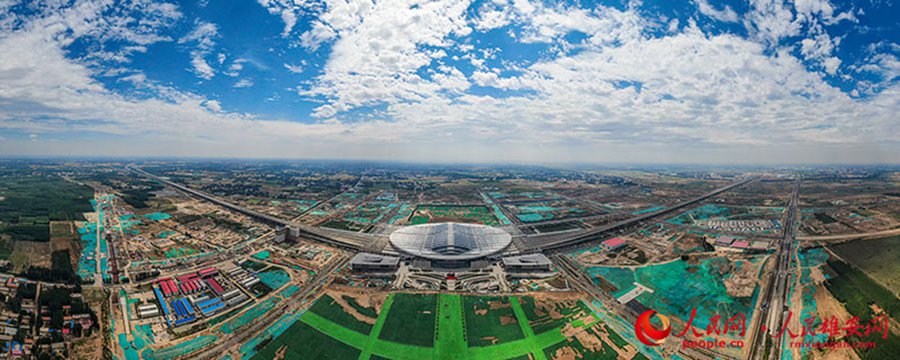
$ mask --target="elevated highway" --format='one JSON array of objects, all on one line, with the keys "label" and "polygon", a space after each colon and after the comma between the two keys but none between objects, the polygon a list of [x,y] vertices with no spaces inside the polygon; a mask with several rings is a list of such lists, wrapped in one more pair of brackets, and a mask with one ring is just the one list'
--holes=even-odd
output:
[{"label": "elevated highway", "polygon": [[545,236],[531,236],[520,239],[517,245],[524,252],[559,250],[602,238],[635,226],[640,226],[651,220],[676,212],[724,192],[756,180],[756,178],[747,178],[730,184],[689,200],[677,204],[662,210],[646,214],[611,224],[583,231],[560,234],[549,234]]},{"label": "elevated highway", "polygon": [[211,202],[275,227],[289,227],[289,236],[306,238],[321,242],[344,249],[358,251],[365,249],[369,251],[371,247],[364,236],[348,236],[296,223],[269,215],[226,201],[208,193],[190,188],[129,165],[127,169],[140,175],[163,183],[186,193]]},{"label": "elevated highway", "polygon": [[783,338],[775,338],[775,335],[783,325],[783,319],[787,316],[789,309],[788,299],[789,295],[790,276],[793,271],[792,264],[792,258],[796,252],[796,226],[799,220],[798,213],[801,180],[797,179],[794,186],[789,206],[786,212],[782,237],[777,246],[773,258],[775,262],[766,287],[762,291],[759,298],[762,303],[760,314],[756,318],[762,323],[753,328],[749,348],[750,359],[764,359],[773,360],[781,357]]}]

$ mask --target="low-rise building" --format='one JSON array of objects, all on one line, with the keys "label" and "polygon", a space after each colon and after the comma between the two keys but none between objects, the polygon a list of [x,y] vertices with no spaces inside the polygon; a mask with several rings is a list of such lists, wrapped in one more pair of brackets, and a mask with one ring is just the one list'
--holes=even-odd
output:
[{"label": "low-rise building", "polygon": [[355,271],[374,272],[395,272],[399,267],[400,258],[399,257],[367,253],[358,253],[350,260],[351,269]]},{"label": "low-rise building", "polygon": [[600,244],[605,250],[610,251],[618,249],[623,247],[626,245],[625,240],[618,237],[616,237],[604,241]]},{"label": "low-rise building", "polygon": [[514,272],[550,272],[552,263],[545,255],[540,253],[536,254],[532,254],[516,256],[502,257],[502,264],[507,271]]}]

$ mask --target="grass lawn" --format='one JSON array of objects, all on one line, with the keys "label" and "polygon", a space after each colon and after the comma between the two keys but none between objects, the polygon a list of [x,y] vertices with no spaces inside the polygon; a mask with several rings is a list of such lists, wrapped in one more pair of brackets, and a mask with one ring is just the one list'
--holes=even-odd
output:
[{"label": "grass lawn", "polygon": [[447,222],[451,221],[458,222],[483,224],[484,225],[495,225],[500,224],[488,208],[483,206],[452,206],[430,205],[423,205],[416,208],[410,221],[412,225]]},{"label": "grass lawn", "polygon": [[[873,314],[869,304],[873,303],[884,309],[895,321],[900,315],[900,301],[889,291],[866,276],[863,272],[837,260],[829,260],[828,265],[839,275],[827,281],[826,286],[836,299],[843,303],[849,313],[860,318],[859,324],[865,327],[873,319]],[[876,347],[869,349],[855,349],[862,359],[872,359],[881,360],[896,359],[896,354],[900,353],[900,336],[888,331],[888,338],[883,340],[880,333],[872,334],[861,338],[854,336],[847,341],[872,341],[876,343]]]},{"label": "grass lawn", "polygon": [[275,358],[276,354],[285,346],[283,359],[357,359],[360,354],[360,350],[336,340],[304,323],[297,321],[281,335],[272,341],[255,355],[252,359],[258,360]]},{"label": "grass lawn", "polygon": [[900,235],[877,239],[852,241],[836,245],[831,247],[839,256],[875,279],[895,294],[900,293]]},{"label": "grass lawn", "polygon": [[393,342],[426,347],[432,347],[434,343],[435,315],[437,304],[437,297],[433,295],[417,294],[395,294],[394,302],[385,324],[379,336],[380,339]]},{"label": "grass lawn", "polygon": [[542,311],[544,315],[538,315],[538,310],[534,298],[527,296],[525,296],[520,298],[521,307],[529,324],[535,333],[538,334],[558,328],[564,325],[566,321],[565,318],[553,319],[545,309]]},{"label": "grass lawn", "polygon": [[[285,359],[390,359],[397,360],[462,359],[483,360],[506,359],[528,359],[530,354],[534,360],[548,360],[545,350],[557,345],[571,344],[558,329],[536,334],[529,325],[526,313],[519,301],[519,297],[499,297],[465,296],[453,294],[412,294],[396,293],[389,295],[377,316],[375,324],[365,333],[352,328],[358,325],[346,325],[344,315],[349,316],[327,296],[322,298],[281,336],[270,342],[253,359],[269,359],[285,346]],[[484,319],[493,319],[499,323],[501,314],[508,314],[512,317],[505,326],[483,325],[488,329],[477,329],[478,332],[487,334],[493,328],[517,335],[495,345],[471,346],[467,343],[467,334],[475,328],[469,326],[467,311]],[[497,301],[487,313],[476,314],[476,307],[489,306],[487,301]],[[583,326],[604,326],[595,321]],[[591,358],[600,358],[594,354],[584,353]],[[572,321],[571,317],[565,317],[562,322]],[[579,312],[577,305],[571,312]],[[473,310],[467,310],[470,305]]]},{"label": "grass lawn", "polygon": [[438,305],[438,324],[435,336],[436,340],[435,344],[437,359],[448,359],[450,360],[458,358],[459,354],[465,353],[466,349],[465,329],[463,322],[462,296],[450,294],[440,294]]},{"label": "grass lawn", "polygon": [[523,338],[524,336],[507,297],[491,296],[465,296],[464,302],[466,333],[469,346],[484,346],[502,343]]},{"label": "grass lawn", "polygon": [[340,305],[334,301],[334,299],[327,295],[322,295],[310,309],[311,312],[315,313],[344,327],[368,335],[373,326],[357,319],[352,315],[344,311]]},{"label": "grass lawn", "polygon": [[[544,349],[544,355],[549,359],[556,359],[555,355],[559,349],[568,347],[577,353],[576,358],[583,360],[617,360],[618,354],[610,345],[604,342],[602,350],[592,352],[587,349],[580,343],[578,339],[573,338],[572,341],[566,341],[558,343]],[[564,355],[557,358],[567,358]]]}]

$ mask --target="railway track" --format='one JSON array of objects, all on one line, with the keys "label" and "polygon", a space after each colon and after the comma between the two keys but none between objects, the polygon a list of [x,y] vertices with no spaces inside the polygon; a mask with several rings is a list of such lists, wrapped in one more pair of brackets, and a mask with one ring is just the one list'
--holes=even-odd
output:
[{"label": "railway track", "polygon": [[524,252],[530,252],[554,250],[564,250],[572,248],[583,243],[597,240],[609,235],[625,231],[630,228],[643,225],[647,222],[669,214],[700,202],[729,190],[746,184],[757,179],[755,177],[738,181],[697,197],[677,204],[671,207],[662,210],[621,221],[608,225],[570,234],[542,238],[532,237],[523,239],[522,243],[525,248],[520,250]]},{"label": "railway track", "polygon": [[183,355],[178,359],[216,359],[220,357],[226,352],[233,348],[243,344],[269,326],[279,317],[290,311],[299,311],[305,303],[300,301],[324,288],[334,273],[347,264],[350,258],[342,255],[339,259],[331,264],[325,271],[321,271],[309,281],[308,285],[290,297],[282,301],[274,308],[244,327],[241,331],[231,336],[225,342],[219,342],[211,348],[202,349],[198,352]]}]

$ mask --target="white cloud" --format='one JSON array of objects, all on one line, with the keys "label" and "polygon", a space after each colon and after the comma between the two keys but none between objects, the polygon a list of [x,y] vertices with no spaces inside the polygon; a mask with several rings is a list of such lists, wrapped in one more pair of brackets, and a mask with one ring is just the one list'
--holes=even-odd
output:
[{"label": "white cloud", "polygon": [[[216,44],[215,39],[218,35],[218,28],[215,24],[197,20],[194,29],[183,37],[178,40],[178,44],[194,44],[195,48],[191,52],[191,62],[194,72],[200,77],[207,80],[211,79],[215,75],[215,71],[204,58],[211,53]],[[220,64],[225,61],[224,54],[219,54],[218,59]]]},{"label": "white cloud", "polygon": [[[107,30],[109,5],[82,1],[68,9],[10,22],[0,13],[0,126],[26,134],[90,132],[120,136],[101,144],[113,150],[165,154],[386,158],[402,154],[427,160],[483,160],[488,153],[491,161],[620,161],[658,159],[661,153],[684,161],[715,158],[722,162],[825,158],[823,149],[846,149],[832,159],[874,159],[871,148],[895,149],[900,92],[893,81],[900,72],[900,64],[892,54],[877,54],[848,68],[885,77],[877,92],[863,89],[851,97],[823,80],[822,73],[846,75],[836,51],[840,39],[819,30],[844,14],[821,3],[785,4],[779,1],[751,1],[752,13],[742,22],[751,30],[750,38],[705,33],[696,23],[646,19],[638,9],[581,8],[518,0],[473,10],[464,2],[447,0],[425,3],[328,0],[319,19],[294,40],[311,50],[330,43],[329,59],[322,68],[293,58],[281,63],[290,71],[319,74],[297,85],[303,98],[319,103],[311,115],[321,121],[309,124],[225,111],[231,105],[148,79],[148,72],[100,68],[97,61],[127,60],[130,54],[111,50],[83,60],[70,58],[65,47],[81,38],[115,38],[139,49],[147,41],[168,41],[159,31]],[[205,79],[219,72],[236,77],[234,87],[253,84],[239,75],[249,60],[214,57],[218,27],[201,21],[178,42],[192,50],[192,70]],[[504,60],[502,52],[466,37],[474,30],[500,29],[510,23],[515,39],[579,51],[553,51],[525,64]],[[0,152],[47,151],[54,145],[34,144],[20,137],[0,144]],[[109,73],[138,89],[137,95],[118,93],[95,79]],[[304,7],[293,3],[261,1],[274,14],[303,14]],[[587,34],[583,43],[565,44],[571,33]],[[731,20],[728,9],[709,8],[718,16]],[[649,36],[647,30],[669,28],[668,34]],[[285,17],[285,36],[297,27]],[[796,36],[807,40],[786,45],[781,42]],[[146,135],[156,141],[129,141]]]},{"label": "white cloud", "polygon": [[234,60],[225,72],[222,72],[226,75],[231,77],[235,77],[239,76],[244,67],[244,64],[248,62],[248,60],[243,58],[239,58]]},{"label": "white cloud", "polygon": [[285,37],[290,35],[296,23],[299,16],[305,14],[318,12],[321,7],[318,1],[296,0],[257,0],[259,4],[263,6],[271,14],[278,15],[284,23],[284,27],[281,35]]},{"label": "white cloud", "polygon": [[520,41],[528,43],[533,42],[545,43],[559,41],[561,37],[572,32],[579,32],[588,35],[588,43],[592,45],[603,45],[618,41],[627,41],[640,37],[641,19],[637,14],[631,11],[623,11],[610,7],[598,6],[593,9],[585,9],[572,6],[563,6],[549,7],[539,2],[531,3],[526,0],[515,0],[514,5],[517,20],[525,26]]},{"label": "white cloud", "polygon": [[[262,141],[273,136],[283,137],[287,134],[312,136],[339,133],[344,129],[282,121],[260,121],[249,115],[222,112],[222,105],[217,101],[157,84],[142,73],[132,73],[119,79],[152,91],[153,96],[133,98],[117,94],[92,78],[94,72],[87,66],[67,57],[64,47],[80,37],[100,32],[107,23],[98,20],[107,16],[104,9],[89,2],[80,2],[62,11],[29,19],[21,30],[0,34],[0,87],[0,128],[29,132],[34,134],[48,132],[89,132],[111,134],[127,137],[154,135],[173,141],[204,143],[203,137],[213,137],[216,142]],[[214,32],[200,29],[185,37],[184,42],[201,42]],[[5,146],[4,151],[17,151]],[[9,146],[23,146],[20,142]]]},{"label": "white cloud", "polygon": [[706,0],[695,0],[701,13],[714,19],[725,22],[738,22],[738,17],[737,13],[728,6],[724,6],[721,10],[716,9]]},{"label": "white cloud", "polygon": [[233,85],[233,87],[238,88],[243,88],[250,87],[254,85],[254,82],[248,79],[241,79]]},{"label": "white cloud", "polygon": [[291,73],[300,74],[304,71],[303,66],[299,65],[294,65],[286,63],[282,65]]},{"label": "white cloud", "polygon": [[336,36],[335,31],[329,26],[321,22],[316,21],[311,29],[303,33],[300,38],[300,44],[306,48],[315,51],[322,44],[333,40]]},{"label": "white cloud", "polygon": [[478,8],[478,17],[475,19],[474,24],[475,30],[484,31],[500,28],[510,24],[513,20],[512,8],[508,2],[501,2],[497,3],[491,2],[486,2]]},{"label": "white cloud", "polygon": [[321,18],[338,36],[332,47],[332,52],[322,75],[317,78],[315,86],[303,93],[314,96],[323,96],[335,99],[330,105],[339,112],[353,107],[415,99],[421,100],[447,89],[442,87],[442,83],[429,81],[419,76],[416,72],[444,55],[443,50],[427,50],[422,47],[445,47],[451,45],[450,34],[466,35],[471,31],[465,17],[468,1],[444,0],[412,6],[412,2],[399,1],[381,2],[370,6],[337,1],[330,3]]}]

